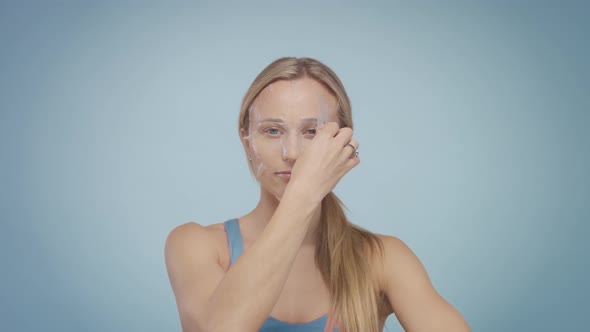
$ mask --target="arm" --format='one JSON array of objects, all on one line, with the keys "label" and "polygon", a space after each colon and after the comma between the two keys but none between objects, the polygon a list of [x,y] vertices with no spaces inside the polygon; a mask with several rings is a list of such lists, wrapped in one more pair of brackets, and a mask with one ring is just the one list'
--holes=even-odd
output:
[{"label": "arm", "polygon": [[257,331],[268,317],[279,297],[300,247],[308,231],[312,219],[317,216],[322,199],[333,189],[341,177],[360,162],[358,158],[350,158],[350,149],[345,149],[346,142],[353,142],[351,128],[339,128],[338,123],[332,122],[322,128],[298,158],[292,169],[292,175],[278,206],[264,230],[256,240],[237,260],[226,273],[219,265],[215,247],[204,228],[197,226],[190,232],[181,227],[172,231],[167,239],[165,251],[167,268],[185,332]]},{"label": "arm", "polygon": [[409,332],[438,331],[469,332],[470,328],[460,313],[442,297],[438,293],[434,288],[425,269],[419,260],[406,244],[397,238],[389,236],[382,236],[385,252],[382,286],[392,307],[404,330]]},{"label": "arm", "polygon": [[174,229],[168,236],[165,249],[166,265],[178,307],[183,331],[188,332],[232,331],[257,331],[268,317],[279,296],[300,246],[306,234],[309,222],[317,204],[309,203],[296,189],[286,191],[278,208],[260,237],[247,249],[226,273],[218,263],[217,252],[205,228],[195,224],[185,224]]}]

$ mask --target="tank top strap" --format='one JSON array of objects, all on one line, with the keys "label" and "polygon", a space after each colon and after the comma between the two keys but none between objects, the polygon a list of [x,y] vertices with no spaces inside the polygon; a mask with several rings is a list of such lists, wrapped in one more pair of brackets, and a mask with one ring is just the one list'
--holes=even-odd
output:
[{"label": "tank top strap", "polygon": [[231,260],[229,261],[231,266],[243,252],[243,242],[237,218],[236,218],[225,221],[224,223],[224,227],[227,235],[229,246]]}]

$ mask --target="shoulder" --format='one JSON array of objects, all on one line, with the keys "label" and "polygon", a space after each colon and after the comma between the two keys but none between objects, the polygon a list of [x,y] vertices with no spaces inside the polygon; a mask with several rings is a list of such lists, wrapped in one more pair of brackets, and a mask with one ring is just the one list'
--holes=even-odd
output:
[{"label": "shoulder", "polygon": [[430,331],[434,330],[449,331],[470,331],[469,327],[460,313],[438,293],[434,287],[424,266],[408,245],[398,238],[386,235],[377,235],[383,244],[383,258],[378,265],[380,290],[384,293],[394,313],[406,331]]},{"label": "shoulder", "polygon": [[413,252],[407,244],[399,238],[391,235],[377,234],[376,235],[381,241],[383,245],[384,253],[385,257],[390,258],[404,259],[408,259],[417,258]]},{"label": "shoulder", "polygon": [[222,224],[215,224],[207,226],[202,225],[196,222],[191,221],[174,227],[169,233],[166,240],[166,244],[175,245],[188,245],[202,243],[209,243],[214,242],[215,238],[224,232]]},{"label": "shoulder", "polygon": [[[381,290],[384,291],[389,287],[392,281],[401,278],[412,278],[414,274],[422,272],[422,264],[418,258],[406,243],[397,237],[390,235],[374,233],[380,241],[382,245],[382,255],[374,255],[374,262],[375,270]],[[413,274],[408,272],[413,270]]]},{"label": "shoulder", "polygon": [[374,233],[381,241],[384,245],[384,249],[390,254],[403,254],[405,250],[409,249],[407,245],[402,240],[395,236],[384,234]]},{"label": "shoulder", "polygon": [[165,246],[165,256],[166,262],[168,265],[174,256],[174,260],[192,259],[196,255],[201,255],[205,254],[216,255],[221,266],[224,262],[223,248],[227,241],[224,228],[223,223],[219,223],[206,226],[192,221],[177,226],[172,229],[167,236]]},{"label": "shoulder", "polygon": [[167,236],[165,248],[165,263],[169,279],[177,304],[183,330],[201,329],[196,326],[203,321],[206,314],[206,303],[227,271],[220,262],[219,242],[223,233],[218,227],[204,226],[194,222],[190,222],[174,227]]}]

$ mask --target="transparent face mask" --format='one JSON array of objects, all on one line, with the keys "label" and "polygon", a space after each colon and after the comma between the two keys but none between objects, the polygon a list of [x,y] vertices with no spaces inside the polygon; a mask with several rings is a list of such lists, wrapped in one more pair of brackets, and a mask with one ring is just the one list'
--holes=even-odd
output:
[{"label": "transparent face mask", "polygon": [[[245,138],[249,143],[253,169],[258,179],[265,170],[271,170],[272,172],[283,171],[290,168],[291,163],[296,160],[316,134],[318,129],[323,128],[328,121],[336,121],[336,107],[331,107],[325,97],[317,93],[313,101],[291,107],[283,105],[274,105],[257,103],[249,108],[249,132]],[[272,87],[268,86],[268,93],[272,93]]]}]

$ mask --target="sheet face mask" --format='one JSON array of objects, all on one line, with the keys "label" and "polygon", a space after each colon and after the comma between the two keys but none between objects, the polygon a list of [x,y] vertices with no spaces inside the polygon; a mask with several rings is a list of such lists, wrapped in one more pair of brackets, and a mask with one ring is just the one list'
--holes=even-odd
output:
[{"label": "sheet face mask", "polygon": [[[292,166],[285,163],[291,162],[304,151],[306,146],[316,134],[316,130],[322,128],[329,121],[336,121],[336,107],[330,107],[329,102],[320,93],[316,93],[312,103],[307,99],[305,103],[282,104],[277,105],[276,97],[271,103],[266,103],[255,100],[249,110],[249,134],[244,138],[248,140],[251,152],[252,164],[257,180],[266,171],[275,172],[289,170]],[[298,97],[295,84],[289,83],[295,96],[296,101]],[[268,91],[262,91],[269,94],[273,93],[272,84],[267,87]],[[310,97],[301,95],[301,99]],[[304,104],[305,109],[301,109]]]}]

